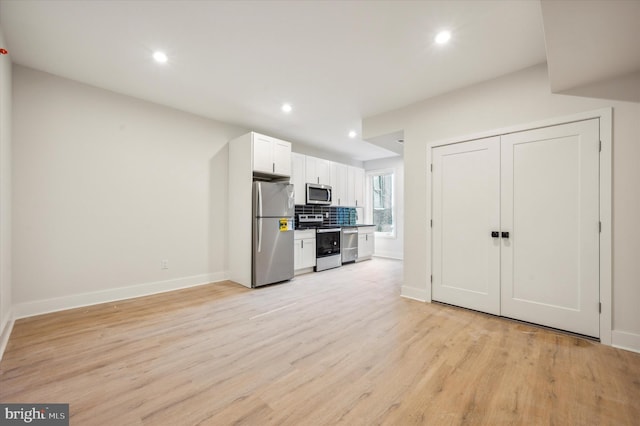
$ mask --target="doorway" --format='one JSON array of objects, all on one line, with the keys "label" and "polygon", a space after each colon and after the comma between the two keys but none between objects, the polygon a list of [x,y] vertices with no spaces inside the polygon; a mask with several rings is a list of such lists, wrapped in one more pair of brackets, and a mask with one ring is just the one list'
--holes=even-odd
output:
[{"label": "doorway", "polygon": [[445,145],[432,147],[432,260],[432,299],[447,303],[595,337],[600,336],[600,123],[596,118]]}]

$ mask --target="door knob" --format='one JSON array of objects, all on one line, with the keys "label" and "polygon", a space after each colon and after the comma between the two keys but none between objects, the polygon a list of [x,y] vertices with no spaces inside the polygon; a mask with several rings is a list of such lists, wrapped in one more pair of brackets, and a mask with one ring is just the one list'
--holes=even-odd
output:
[{"label": "door knob", "polygon": [[507,238],[508,240],[509,236],[509,232],[502,232],[502,238]]},{"label": "door knob", "polygon": [[498,231],[492,231],[491,233],[491,237],[494,238],[499,238],[500,235]]}]

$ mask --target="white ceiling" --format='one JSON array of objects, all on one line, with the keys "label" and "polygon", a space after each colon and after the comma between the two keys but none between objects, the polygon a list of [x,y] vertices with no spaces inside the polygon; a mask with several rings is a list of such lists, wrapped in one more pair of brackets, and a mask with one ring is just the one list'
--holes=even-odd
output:
[{"label": "white ceiling", "polygon": [[[640,78],[630,85],[631,78],[640,72],[640,1],[636,0],[577,1],[571,0],[543,0],[542,7],[550,82],[550,87],[553,92],[568,92],[572,89],[599,86],[606,82],[619,81],[623,83],[620,87],[622,92],[615,98],[640,102]],[[616,93],[614,86],[607,85],[609,97]],[[598,96],[594,90],[588,93],[582,92],[591,96]],[[628,89],[635,86],[635,91]]]},{"label": "white ceiling", "polygon": [[[359,132],[362,118],[395,109],[432,96],[544,62],[546,58],[540,3],[536,1],[255,1],[69,1],[57,0],[0,1],[0,22],[14,63],[276,136],[320,147],[361,161],[393,155],[388,149],[346,136],[351,128]],[[434,45],[433,38],[440,29],[451,29],[453,37],[447,46]],[[169,63],[160,66],[150,58],[155,49],[163,50],[169,55]],[[286,116],[279,108],[283,102],[290,102],[295,110]]]}]

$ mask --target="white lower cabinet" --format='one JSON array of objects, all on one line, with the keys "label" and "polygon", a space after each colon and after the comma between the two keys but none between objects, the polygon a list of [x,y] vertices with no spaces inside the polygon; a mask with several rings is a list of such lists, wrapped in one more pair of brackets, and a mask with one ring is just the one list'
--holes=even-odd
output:
[{"label": "white lower cabinet", "polygon": [[374,252],[375,246],[375,226],[368,226],[364,227],[358,227],[358,261],[366,260],[371,258]]},{"label": "white lower cabinet", "polygon": [[294,236],[294,269],[296,274],[304,272],[308,272],[308,270],[316,266],[316,239],[315,230],[305,230],[303,231],[295,231]]}]

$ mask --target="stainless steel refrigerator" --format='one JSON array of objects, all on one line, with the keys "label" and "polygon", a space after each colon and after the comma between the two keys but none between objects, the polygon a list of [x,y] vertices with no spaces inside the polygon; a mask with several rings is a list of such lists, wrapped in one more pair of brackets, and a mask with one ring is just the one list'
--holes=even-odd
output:
[{"label": "stainless steel refrigerator", "polygon": [[294,186],[287,183],[253,182],[253,201],[252,288],[291,279],[294,275],[294,232],[293,227],[294,205]]}]

